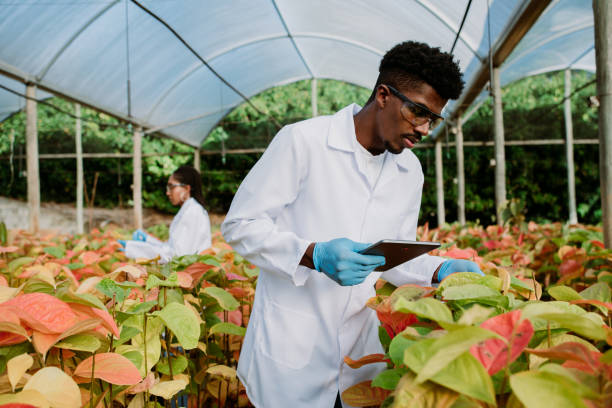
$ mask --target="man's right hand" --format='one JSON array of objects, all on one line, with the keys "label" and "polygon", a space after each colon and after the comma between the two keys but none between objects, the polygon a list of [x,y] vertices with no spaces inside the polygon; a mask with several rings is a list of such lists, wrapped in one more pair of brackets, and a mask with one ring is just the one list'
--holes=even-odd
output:
[{"label": "man's right hand", "polygon": [[333,280],[343,286],[350,286],[362,283],[365,279],[373,270],[379,266],[384,265],[385,261],[384,256],[366,255],[358,253],[367,248],[369,244],[358,243],[345,238],[340,238],[329,241],[316,243],[314,247],[313,256],[313,262],[316,270],[324,273]]}]

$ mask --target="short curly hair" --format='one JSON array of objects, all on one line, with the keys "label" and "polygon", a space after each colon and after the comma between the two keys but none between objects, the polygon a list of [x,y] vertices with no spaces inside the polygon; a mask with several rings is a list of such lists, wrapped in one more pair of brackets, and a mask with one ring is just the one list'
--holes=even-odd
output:
[{"label": "short curly hair", "polygon": [[377,87],[381,84],[387,84],[398,88],[415,87],[424,82],[434,88],[439,95],[445,99],[457,99],[462,92],[464,84],[458,64],[450,53],[443,52],[438,48],[431,47],[427,44],[413,41],[407,41],[396,45],[386,53],[380,63],[378,79],[368,103],[374,99]]}]

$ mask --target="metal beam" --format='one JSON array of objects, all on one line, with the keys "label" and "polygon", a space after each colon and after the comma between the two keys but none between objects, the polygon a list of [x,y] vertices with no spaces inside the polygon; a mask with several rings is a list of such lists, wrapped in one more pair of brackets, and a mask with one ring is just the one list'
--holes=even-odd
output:
[{"label": "metal beam", "polygon": [[600,182],[602,209],[602,223],[605,248],[612,248],[612,77],[612,45],[610,40],[612,36],[612,5],[609,0],[593,0],[593,6],[595,25],[595,48],[596,60],[597,94],[600,104],[599,110],[600,170]]},{"label": "metal beam", "polygon": [[571,101],[570,97],[571,93],[571,70],[566,68],[564,79],[565,79],[564,90],[564,111],[565,123],[566,145],[566,159],[567,169],[568,191],[569,224],[578,224],[576,205],[575,176],[573,140],[573,129],[572,118]]},{"label": "metal beam", "polygon": [[442,151],[442,144],[440,139],[438,139],[435,144],[435,159],[436,181],[437,209],[437,214],[438,228],[445,224],[445,214],[444,195],[443,174]]},{"label": "metal beam", "polygon": [[133,150],[134,154],[133,161],[133,186],[132,184],[133,191],[134,227],[141,230],[143,226],[142,205],[142,128],[136,127],[133,134]]},{"label": "metal beam", "polygon": [[[522,7],[514,16],[493,46],[491,51],[492,57],[493,66],[501,66],[508,56],[541,15],[552,0],[531,0]],[[462,114],[469,108],[473,101],[477,98],[481,91],[489,80],[491,76],[489,58],[485,58],[476,74],[467,86],[465,90],[457,101],[453,106],[452,112],[448,115],[451,120]],[[432,135],[435,140],[439,137],[440,132],[439,130]]]},{"label": "metal beam", "polygon": [[81,134],[81,106],[77,102],[75,105],[75,114],[77,117],[75,125],[76,165],[77,170],[76,199],[76,211],[77,233],[81,234],[84,233],[83,202],[84,175],[83,164],[83,158]]},{"label": "metal beam", "polygon": [[495,152],[495,192],[496,212],[497,224],[502,226],[502,219],[501,217],[502,207],[506,202],[505,155],[503,116],[502,95],[500,81],[500,68],[493,68],[493,83],[494,115],[494,130]]},{"label": "metal beam", "polygon": [[464,162],[463,139],[463,135],[461,117],[458,117],[456,127],[456,148],[457,170],[457,195],[458,217],[458,221],[461,225],[465,225],[466,221],[465,212],[465,181]]},{"label": "metal beam", "polygon": [[29,230],[34,233],[39,230],[40,208],[40,188],[37,127],[37,105],[35,101],[36,91],[36,86],[29,83],[26,87],[26,95],[31,98],[26,100],[26,126],[27,176],[27,191],[29,214]]}]

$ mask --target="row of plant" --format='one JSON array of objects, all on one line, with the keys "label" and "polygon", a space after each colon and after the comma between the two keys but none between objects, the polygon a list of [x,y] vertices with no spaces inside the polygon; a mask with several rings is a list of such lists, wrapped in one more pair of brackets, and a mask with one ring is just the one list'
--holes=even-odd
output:
[{"label": "row of plant", "polygon": [[[213,247],[202,254],[177,258],[163,266],[152,260],[127,261],[115,239],[127,237],[130,231],[117,230],[95,231],[85,236],[33,235],[23,231],[5,231],[0,223],[0,405],[20,403],[34,406],[67,407],[250,406],[235,370],[252,303],[258,271],[226,245],[218,233],[213,236]],[[419,239],[443,242],[436,255],[470,259],[479,263],[486,276],[454,274],[435,288],[409,286],[397,288],[379,280],[376,295],[368,304],[381,319],[380,338],[385,353],[345,362],[354,367],[370,363],[386,363],[387,369],[371,382],[356,385],[343,393],[344,400],[356,406],[466,407],[485,406],[539,407],[543,405],[602,407],[612,404],[612,367],[609,282],[612,275],[612,252],[603,248],[601,233],[596,227],[527,224],[516,218],[509,226],[446,226],[440,229],[419,228]]]},{"label": "row of plant", "polygon": [[111,407],[208,406],[249,406],[244,389],[237,380],[235,368],[254,293],[253,284],[259,271],[238,257],[217,233],[213,238],[213,247],[202,254],[177,258],[167,265],[159,265],[155,259],[127,262],[115,240],[126,236],[125,231],[112,230],[104,232],[95,231],[88,236],[33,236],[21,231],[11,234],[8,245],[0,246],[0,404],[21,403],[39,407]]},{"label": "row of plant", "polygon": [[447,226],[443,229],[429,230],[425,227],[418,230],[422,239],[442,241],[444,245],[437,255],[474,260],[486,272],[484,277],[470,273],[453,274],[435,288],[408,285],[396,288],[379,281],[377,293],[367,304],[376,311],[381,323],[379,335],[385,353],[366,356],[357,360],[344,359],[349,366],[357,368],[365,364],[386,363],[386,368],[374,380],[354,385],[343,393],[343,399],[354,406],[463,408],[472,407],[612,407],[612,331],[610,327],[612,260],[612,251],[603,248],[601,230],[595,227],[527,224],[517,223],[515,227]]}]

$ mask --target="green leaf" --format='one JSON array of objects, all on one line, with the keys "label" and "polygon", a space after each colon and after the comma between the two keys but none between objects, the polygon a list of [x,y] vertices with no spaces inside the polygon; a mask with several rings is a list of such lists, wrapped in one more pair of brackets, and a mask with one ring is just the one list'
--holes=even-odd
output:
[{"label": "green leaf", "polygon": [[601,324],[588,317],[593,317],[593,314],[586,314],[581,318],[576,318],[576,315],[569,313],[552,313],[548,314],[542,314],[537,317],[552,321],[559,324],[562,327],[567,328],[580,335],[587,338],[597,340],[605,340],[607,334],[602,322]]},{"label": "green leaf", "polygon": [[120,354],[122,355],[132,362],[136,367],[143,367],[143,364],[144,360],[143,355],[140,351],[136,350],[128,350]]},{"label": "green leaf", "polygon": [[391,338],[385,329],[381,326],[379,326],[378,329],[378,334],[379,340],[384,350],[388,350],[390,344],[392,340]]},{"label": "green leaf", "polygon": [[183,304],[175,303],[170,303],[160,311],[155,312],[152,314],[159,316],[176,337],[183,348],[189,350],[197,347],[198,340],[200,336],[200,326],[198,321],[192,310]]},{"label": "green leaf", "polygon": [[[489,297],[497,297],[501,296],[499,292],[488,287],[483,285],[477,284],[467,284],[460,286],[453,286],[446,289],[442,293],[442,297],[446,300],[475,299]],[[476,274],[470,273],[474,276]]]},{"label": "green leaf", "polygon": [[46,253],[58,259],[64,258],[65,254],[64,250],[58,247],[46,247],[42,250]]},{"label": "green leaf", "polygon": [[24,266],[30,264],[35,261],[35,258],[29,257],[21,257],[9,262],[8,267],[10,272],[12,273],[18,270],[19,268]]},{"label": "green leaf", "polygon": [[389,348],[389,355],[394,364],[398,366],[402,364],[404,359],[404,355],[405,349],[412,345],[415,341],[406,338],[400,334],[397,334],[391,341]]},{"label": "green leaf", "polygon": [[38,293],[38,292],[47,294],[54,295],[56,289],[52,285],[48,283],[34,278],[30,278],[25,284],[23,288],[23,293]]},{"label": "green leaf", "polygon": [[[473,357],[467,350],[435,374],[430,380],[441,385],[471,397],[491,404],[495,404],[495,393],[491,379],[480,362]],[[425,365],[429,357],[433,354],[431,349],[437,340],[431,339],[425,339],[415,343],[405,350],[404,361],[410,369],[416,373],[419,373]]]},{"label": "green leaf", "polygon": [[210,334],[221,333],[235,335],[244,336],[246,332],[246,328],[238,326],[232,323],[226,322],[222,322],[216,324],[210,328]]},{"label": "green leaf", "polygon": [[151,288],[164,286],[165,287],[179,287],[178,278],[176,272],[172,272],[167,280],[162,280],[154,275],[150,275],[148,279],[147,278],[146,289],[148,292]]},{"label": "green leaf", "polygon": [[120,334],[120,338],[116,341],[114,343],[115,347],[116,346],[123,344],[131,339],[135,336],[142,332],[138,328],[126,326],[122,326]]},{"label": "green leaf", "polygon": [[116,284],[116,282],[108,278],[106,278],[97,283],[96,287],[99,291],[108,297],[112,299],[114,297],[116,302],[119,303],[123,302],[130,292],[130,289],[125,289]]},{"label": "green leaf", "polygon": [[224,310],[230,310],[228,311],[236,310],[239,306],[239,302],[229,293],[223,289],[218,287],[211,286],[204,289],[203,292],[209,296],[215,299]]},{"label": "green leaf", "polygon": [[59,288],[55,296],[59,299],[65,302],[70,303],[76,303],[97,308],[102,310],[107,311],[107,310],[103,303],[95,296],[89,293],[85,293],[81,294],[72,292],[69,288],[65,287],[66,288]]},{"label": "green leaf", "polygon": [[76,351],[83,351],[87,352],[92,353],[100,348],[101,344],[100,340],[95,336],[91,334],[81,333],[66,338],[55,344],[54,346],[59,348],[71,350]]},{"label": "green leaf", "polygon": [[452,274],[443,280],[440,284],[437,289],[437,293],[440,294],[444,292],[448,288],[455,286],[463,286],[467,284],[474,284],[481,280],[482,276],[480,275],[469,272],[460,272]]},{"label": "green leaf", "polygon": [[431,355],[419,371],[416,380],[418,382],[423,382],[429,379],[447,365],[460,355],[469,350],[472,345],[490,338],[502,338],[494,332],[478,327],[465,327],[449,332],[435,341],[431,346],[429,351]]},{"label": "green leaf", "polygon": [[[188,360],[182,355],[178,355],[170,359],[172,368],[172,375],[180,374],[187,368],[188,364]],[[170,367],[167,359],[159,361],[156,366],[157,370],[161,373],[166,375],[170,375],[171,371],[170,372]]]},{"label": "green leaf", "polygon": [[383,371],[377,375],[374,379],[371,384],[374,387],[378,387],[389,390],[394,390],[402,376],[407,372],[407,368],[394,368]]},{"label": "green leaf", "polygon": [[84,268],[86,265],[82,263],[70,263],[66,265],[70,270],[74,270]]},{"label": "green leaf", "polygon": [[135,304],[131,306],[125,311],[123,313],[129,314],[133,315],[146,313],[150,311],[151,309],[157,305],[157,301],[153,300],[154,301],[149,301]]},{"label": "green leaf", "polygon": [[548,288],[548,293],[555,299],[559,301],[569,301],[582,299],[582,296],[572,288],[562,285],[560,286],[556,286]]},{"label": "green leaf", "polygon": [[586,408],[586,406],[576,391],[572,383],[565,377],[558,374],[542,371],[527,371],[515,374],[510,377],[510,385],[514,393],[523,404],[528,408]]},{"label": "green leaf", "polygon": [[7,242],[8,235],[6,226],[4,222],[0,222],[0,245],[5,246]]},{"label": "green leaf", "polygon": [[598,300],[604,302],[611,302],[611,292],[610,288],[608,284],[604,282],[599,282],[590,286],[581,292],[580,293],[583,299],[587,299]]},{"label": "green leaf", "polygon": [[512,289],[533,291],[533,288],[532,288],[519,279],[513,276],[511,276],[511,285]]},{"label": "green leaf", "polygon": [[422,298],[416,301],[409,301],[399,298],[393,305],[394,310],[405,313],[412,313],[422,318],[425,318],[439,323],[442,322],[453,322],[452,313],[445,304],[433,298],[429,297],[427,298]]}]

